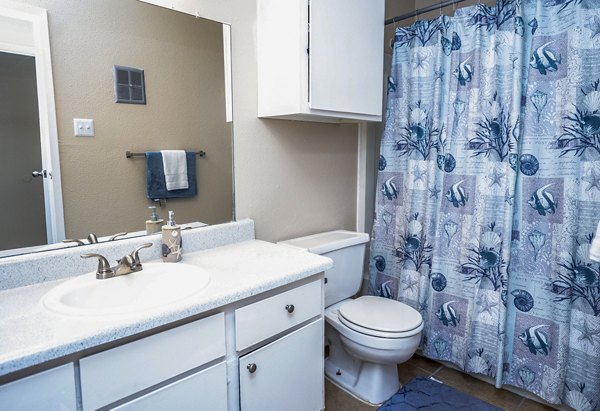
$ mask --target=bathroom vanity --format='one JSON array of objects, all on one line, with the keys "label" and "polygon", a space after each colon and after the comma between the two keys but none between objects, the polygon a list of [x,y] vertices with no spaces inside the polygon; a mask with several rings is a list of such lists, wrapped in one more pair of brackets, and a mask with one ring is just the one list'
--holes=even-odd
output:
[{"label": "bathroom vanity", "polygon": [[[192,238],[208,233],[214,236],[219,229],[231,231],[213,244],[222,246],[185,253],[184,262],[211,273],[208,285],[193,297],[139,314],[114,314],[91,316],[64,315],[48,312],[40,302],[49,291],[68,280],[63,279],[0,291],[0,376],[0,409],[96,409],[145,410],[153,409],[250,410],[278,409],[295,410],[318,410],[324,407],[323,377],[323,271],[331,267],[331,260],[305,252],[256,240],[237,234],[236,225],[254,225],[248,221],[195,230],[185,233],[191,245],[211,242]],[[120,281],[125,277],[99,281]]]}]

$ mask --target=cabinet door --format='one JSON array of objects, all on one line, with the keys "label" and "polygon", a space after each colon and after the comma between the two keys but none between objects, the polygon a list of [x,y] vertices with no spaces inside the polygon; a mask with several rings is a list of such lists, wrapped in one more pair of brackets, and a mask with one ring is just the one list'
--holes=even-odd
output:
[{"label": "cabinet door", "polygon": [[126,411],[194,410],[203,411],[227,411],[227,388],[226,365],[224,361],[209,368],[189,376],[115,408],[113,410]]},{"label": "cabinet door", "polygon": [[323,319],[319,320],[312,323],[240,358],[240,398],[242,411],[284,410],[289,411],[313,411],[320,410],[324,407],[323,400],[324,376],[323,361]]},{"label": "cabinet door", "polygon": [[309,69],[309,107],[314,109],[376,115],[381,115],[382,107],[383,72],[384,14],[384,0],[310,0]]},{"label": "cabinet door", "polygon": [[0,386],[0,409],[15,411],[21,410],[25,411],[36,410],[62,410],[66,411],[76,409],[75,377],[73,364],[70,363]]}]

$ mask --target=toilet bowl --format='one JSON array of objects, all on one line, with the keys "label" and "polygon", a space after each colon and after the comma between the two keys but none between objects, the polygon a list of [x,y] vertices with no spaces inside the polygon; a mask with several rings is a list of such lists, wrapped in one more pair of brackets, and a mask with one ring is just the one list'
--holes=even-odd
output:
[{"label": "toilet bowl", "polygon": [[424,322],[418,311],[400,302],[377,296],[364,296],[351,299],[360,289],[365,251],[369,238],[368,234],[337,230],[279,242],[282,244],[302,249],[331,258],[335,266],[325,272],[325,337],[326,347],[325,374],[329,380],[356,397],[372,404],[380,404],[400,389],[397,366],[408,360],[415,352],[420,341]]},{"label": "toilet bowl", "polygon": [[[380,297],[364,296],[357,299],[345,300],[325,309],[326,328],[325,338],[329,354],[325,361],[325,374],[333,382],[355,396],[370,403],[379,404],[397,392],[400,387],[397,365],[407,361],[415,352],[420,341],[423,324],[421,316],[417,311],[402,303]],[[396,313],[397,318],[390,319]]]}]

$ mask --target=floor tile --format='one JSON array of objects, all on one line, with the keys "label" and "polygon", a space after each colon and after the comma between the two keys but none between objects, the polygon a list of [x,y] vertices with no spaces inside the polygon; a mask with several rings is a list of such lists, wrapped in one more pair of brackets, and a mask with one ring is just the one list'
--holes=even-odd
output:
[{"label": "floor tile", "polygon": [[417,377],[428,377],[433,373],[416,366],[414,362],[409,362],[404,363],[398,365],[398,369],[399,379],[402,385],[406,384],[414,378]]},{"label": "floor tile", "polygon": [[410,364],[422,369],[431,374],[439,369],[442,365],[435,361],[415,354],[404,364]]},{"label": "floor tile", "polygon": [[[416,377],[427,377],[433,374],[434,378],[460,391],[480,399],[505,410],[514,411],[551,411],[556,409],[529,399],[525,399],[519,395],[503,389],[497,389],[492,385],[467,374],[445,366],[421,356],[415,355],[407,362],[398,366],[400,383],[405,384]],[[375,411],[378,407],[368,405],[353,397],[330,382],[326,379],[325,388],[326,411]]]},{"label": "floor tile", "polygon": [[460,391],[471,395],[498,407],[508,410],[516,410],[521,403],[522,397],[518,395],[502,389],[497,389],[492,385],[456,370],[445,367],[433,375],[434,378]]},{"label": "floor tile", "polygon": [[518,409],[518,411],[553,411],[556,409],[555,408],[527,399],[526,398]]},{"label": "floor tile", "polygon": [[377,406],[371,406],[360,401],[339,388],[326,379],[325,382],[325,411],[373,411],[377,409]]}]

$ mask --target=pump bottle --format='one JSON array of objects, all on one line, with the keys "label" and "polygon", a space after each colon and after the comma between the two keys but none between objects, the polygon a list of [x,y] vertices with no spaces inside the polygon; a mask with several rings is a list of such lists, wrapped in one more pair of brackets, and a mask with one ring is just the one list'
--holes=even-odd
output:
[{"label": "pump bottle", "polygon": [[174,219],[175,213],[172,211],[168,211],[169,217],[166,225],[162,225],[162,258],[164,262],[181,262],[182,256],[181,226],[177,225]]}]

